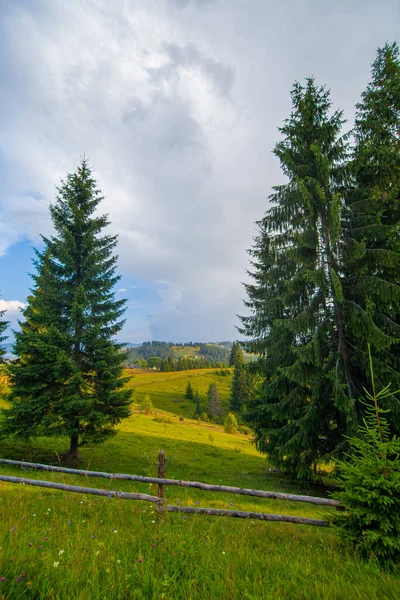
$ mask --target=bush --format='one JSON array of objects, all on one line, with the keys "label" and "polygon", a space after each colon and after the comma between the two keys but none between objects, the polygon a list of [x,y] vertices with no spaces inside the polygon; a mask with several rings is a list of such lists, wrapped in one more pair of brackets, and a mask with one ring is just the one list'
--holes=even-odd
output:
[{"label": "bush", "polygon": [[373,394],[366,393],[369,402],[364,423],[359,429],[359,437],[349,438],[351,451],[348,461],[337,461],[340,478],[339,485],[341,490],[333,495],[345,508],[345,512],[337,514],[334,518],[334,525],[339,535],[350,543],[362,555],[375,558],[380,562],[389,565],[396,565],[400,560],[400,468],[399,464],[400,448],[400,440],[395,436],[391,436],[384,414],[389,411],[379,408],[379,401],[391,395],[388,386],[376,394],[371,357],[370,362]]},{"label": "bush", "polygon": [[153,407],[150,395],[146,394],[139,402],[139,404],[140,410],[146,414],[151,414]]},{"label": "bush", "polygon": [[237,422],[235,415],[233,413],[229,413],[226,418],[224,424],[224,431],[227,433],[233,434],[237,432],[238,425]]},{"label": "bush", "polygon": [[238,429],[239,433],[241,433],[245,435],[250,435],[251,433],[251,429],[249,427],[243,426],[239,426]]}]

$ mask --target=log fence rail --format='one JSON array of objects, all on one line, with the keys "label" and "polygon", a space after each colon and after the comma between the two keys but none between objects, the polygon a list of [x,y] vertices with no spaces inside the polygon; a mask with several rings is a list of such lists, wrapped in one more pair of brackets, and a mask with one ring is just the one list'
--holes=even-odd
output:
[{"label": "log fence rail", "polygon": [[8,476],[0,474],[0,481],[50,488],[59,490],[132,500],[141,500],[155,503],[160,517],[163,512],[225,516],[239,518],[247,518],[270,521],[281,521],[325,527],[330,524],[325,520],[285,515],[261,513],[220,509],[167,505],[165,501],[165,486],[175,485],[187,488],[194,488],[206,491],[220,492],[264,498],[307,503],[323,506],[329,506],[340,510],[342,508],[339,502],[332,499],[303,495],[286,494],[277,492],[210,484],[205,483],[165,478],[165,455],[162,449],[159,453],[158,466],[158,477],[148,477],[129,474],[101,472],[68,468],[49,465],[4,459],[0,459],[0,465],[17,466],[27,469],[34,469],[83,476],[104,478],[112,480],[124,480],[155,484],[158,486],[158,495],[154,496],[146,494],[122,492],[101,489],[76,486],[46,481]]}]

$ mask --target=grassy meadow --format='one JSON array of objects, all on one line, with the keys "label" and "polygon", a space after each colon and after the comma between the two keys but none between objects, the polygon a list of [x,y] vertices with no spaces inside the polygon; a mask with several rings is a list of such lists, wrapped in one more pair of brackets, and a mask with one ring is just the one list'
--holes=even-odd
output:
[{"label": "grassy meadow", "polygon": [[138,402],[147,394],[151,395],[153,407],[187,417],[191,417],[195,409],[194,403],[185,398],[185,392],[188,381],[190,380],[194,389],[199,391],[205,411],[206,409],[206,396],[210,384],[216,383],[224,407],[227,411],[231,382],[231,377],[218,375],[216,369],[203,369],[173,372],[145,371],[125,369],[125,375],[129,377],[128,387],[134,388],[134,400]]},{"label": "grassy meadow", "polygon": [[[110,498],[101,498],[0,482],[1,539],[0,544],[0,599],[112,600],[117,599],[252,599],[321,599],[350,600],[399,599],[400,576],[383,572],[374,562],[361,561],[340,544],[332,529],[282,523],[274,523],[206,516],[169,514],[159,521],[153,504]],[[134,414],[120,426],[117,436],[103,445],[81,448],[82,468],[156,476],[158,450],[166,451],[166,477],[272,490],[322,495],[327,492],[319,485],[307,490],[269,470],[267,461],[256,451],[248,437],[225,434],[221,428],[202,426],[189,419],[179,421],[167,416]],[[332,509],[304,504],[206,492],[171,486],[165,490],[168,502],[184,505],[261,511],[328,519]],[[146,389],[156,407],[181,414],[173,400],[181,384],[186,385],[188,372],[181,382],[170,373],[160,374],[141,374],[132,379],[137,395]],[[59,455],[67,450],[67,440],[42,438],[28,444],[0,443],[0,457],[57,464]],[[57,481],[71,484],[156,494],[156,486],[134,482],[111,482],[107,480],[0,467],[1,474]],[[192,383],[201,393],[216,376],[211,372],[192,372]]]}]

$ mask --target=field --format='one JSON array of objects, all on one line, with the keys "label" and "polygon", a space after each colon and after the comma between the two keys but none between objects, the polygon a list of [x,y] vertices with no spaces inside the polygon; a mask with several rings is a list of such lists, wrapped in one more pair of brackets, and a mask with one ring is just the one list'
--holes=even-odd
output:
[{"label": "field", "polygon": [[194,389],[199,391],[204,408],[208,388],[211,383],[216,383],[223,405],[227,410],[231,381],[231,377],[218,375],[216,369],[204,369],[162,373],[162,372],[134,371],[133,376],[131,371],[127,369],[124,374],[130,376],[128,387],[134,388],[134,401],[140,401],[146,393],[150,395],[154,407],[188,417],[193,415],[195,408],[194,403],[189,400],[185,399],[185,392],[188,381],[190,380]]},{"label": "field", "polygon": [[[5,599],[70,599],[74,600],[153,599],[222,599],[227,600],[294,599],[366,600],[399,598],[400,577],[382,572],[374,562],[363,562],[341,545],[332,529],[289,524],[200,516],[166,515],[164,522],[157,519],[154,505],[111,498],[100,498],[0,482],[1,541],[0,546],[0,598]],[[304,489],[269,470],[264,457],[260,456],[246,436],[227,435],[219,428],[202,427],[185,418],[183,422],[164,417],[135,413],[122,424],[116,437],[104,445],[81,449],[83,466],[96,470],[156,475],[158,449],[164,449],[167,458],[166,477],[281,491],[323,495],[326,491],[320,486]],[[170,503],[250,510],[323,518],[329,518],[333,510],[310,505],[199,491],[170,486],[165,493]],[[67,440],[38,439],[30,445],[0,443],[0,457],[57,463],[57,456],[67,449]],[[154,486],[132,482],[110,482],[104,479],[85,478],[2,467],[0,473],[104,488],[155,493]],[[138,392],[147,389],[156,407],[166,410],[178,388],[177,379],[160,379],[172,374],[165,373],[153,384],[144,374],[132,380]],[[206,390],[212,373],[193,373],[193,386]]]}]

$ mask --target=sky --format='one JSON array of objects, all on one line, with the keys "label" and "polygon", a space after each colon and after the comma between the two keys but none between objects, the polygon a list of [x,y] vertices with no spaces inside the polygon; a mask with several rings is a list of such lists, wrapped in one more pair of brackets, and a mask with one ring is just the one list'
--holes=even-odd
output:
[{"label": "sky", "polygon": [[370,66],[377,48],[397,39],[400,28],[400,3],[396,0],[280,0],[67,0],[0,0],[0,247],[0,306],[14,327],[31,285],[33,248],[40,248],[41,236],[53,233],[48,207],[55,198],[55,188],[66,173],[73,171],[85,152],[105,198],[100,208],[110,216],[110,232],[118,234],[118,273],[122,276],[116,289],[117,298],[127,298],[126,322],[120,336],[121,341],[140,342],[145,340],[188,341],[237,340],[238,314],[247,314],[243,304],[249,259],[246,251],[252,244],[256,222],[266,212],[272,187],[283,182],[278,160],[271,152],[280,137],[278,128],[291,112],[290,93],[293,83],[311,76],[330,89],[334,109],[341,107],[351,129],[355,105],[370,79]]}]

